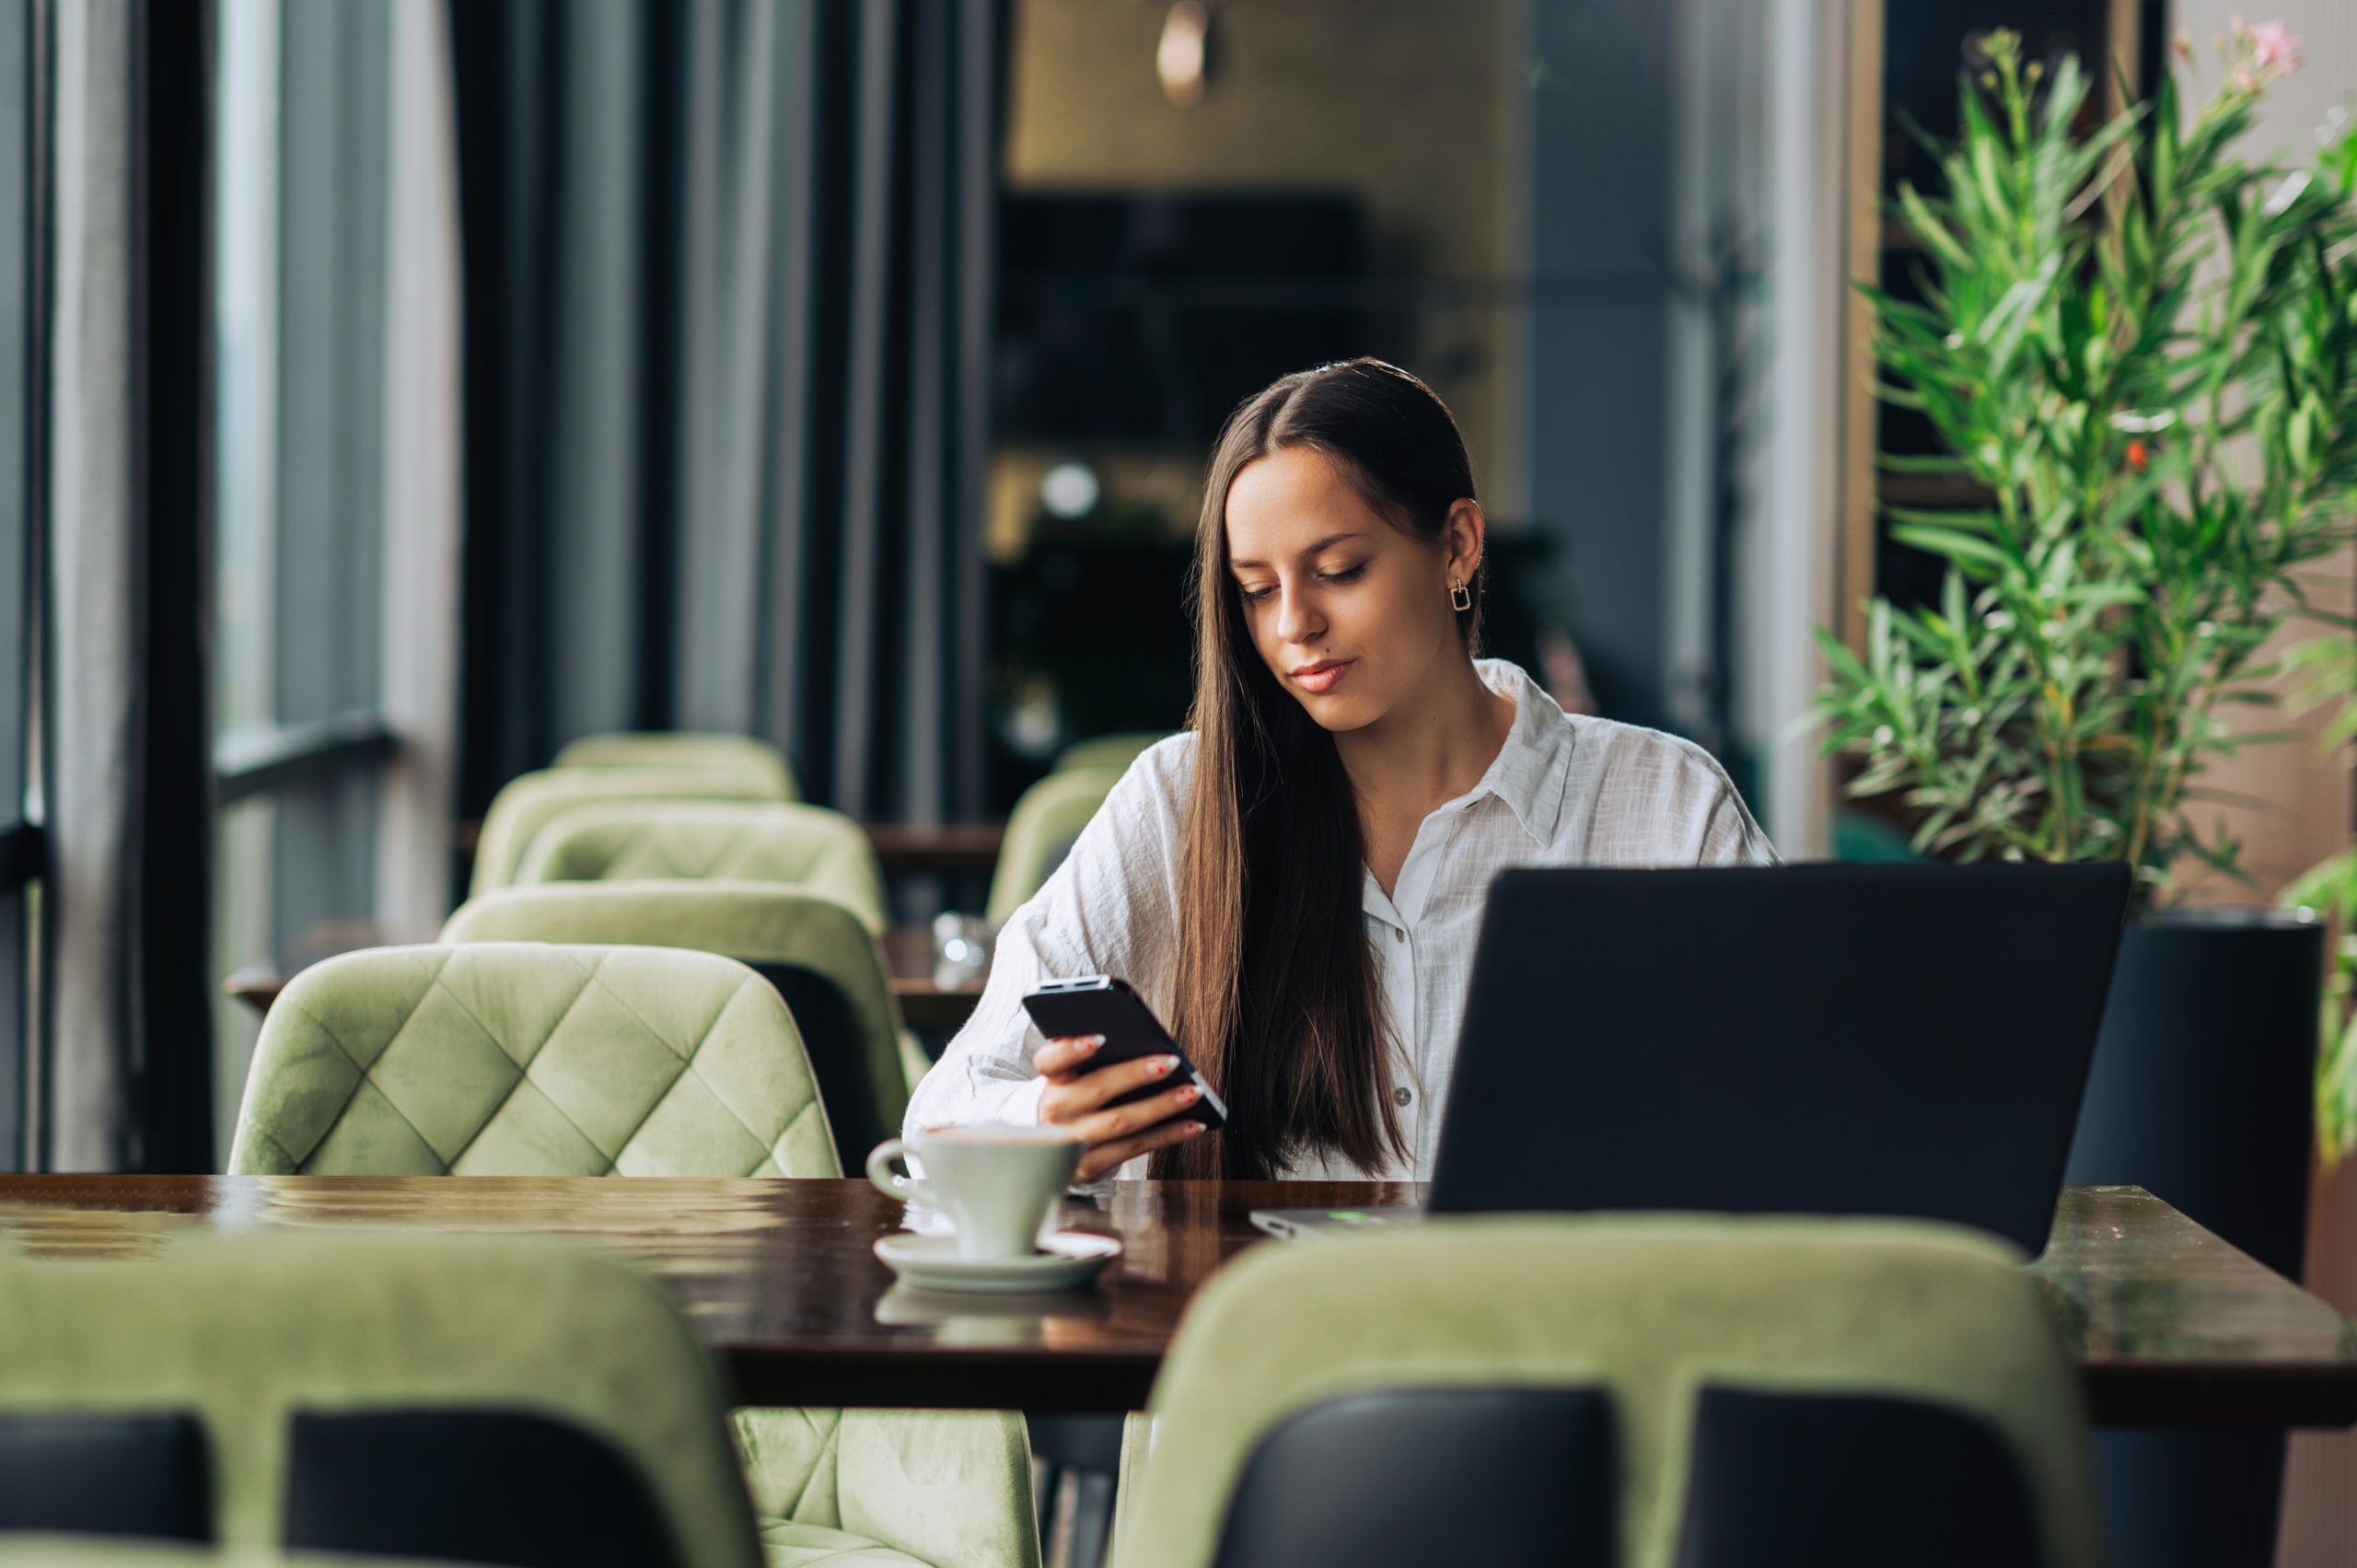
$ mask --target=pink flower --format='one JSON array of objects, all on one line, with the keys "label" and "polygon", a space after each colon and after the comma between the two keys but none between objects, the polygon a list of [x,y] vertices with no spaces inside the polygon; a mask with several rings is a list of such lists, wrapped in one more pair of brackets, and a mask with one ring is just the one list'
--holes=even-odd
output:
[{"label": "pink flower", "polygon": [[2292,69],[2298,64],[2297,52],[2302,41],[2289,33],[2283,21],[2280,18],[2254,26],[2249,32],[2253,52],[2253,64],[2261,70],[2275,68]]}]

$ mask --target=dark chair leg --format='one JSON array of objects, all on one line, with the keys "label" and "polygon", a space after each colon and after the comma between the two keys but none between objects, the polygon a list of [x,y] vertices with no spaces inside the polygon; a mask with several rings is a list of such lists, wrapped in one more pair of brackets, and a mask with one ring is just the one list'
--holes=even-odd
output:
[{"label": "dark chair leg", "polygon": [[1119,1471],[1079,1471],[1077,1493],[1068,1568],[1101,1568],[1111,1531]]},{"label": "dark chair leg", "polygon": [[[1117,1415],[1030,1414],[1027,1418],[1034,1460],[1035,1499],[1041,1535],[1042,1561],[1051,1568],[1100,1568],[1111,1530],[1124,1417]],[[1057,1553],[1057,1519],[1068,1477],[1074,1494],[1070,1533],[1062,1553]]]}]

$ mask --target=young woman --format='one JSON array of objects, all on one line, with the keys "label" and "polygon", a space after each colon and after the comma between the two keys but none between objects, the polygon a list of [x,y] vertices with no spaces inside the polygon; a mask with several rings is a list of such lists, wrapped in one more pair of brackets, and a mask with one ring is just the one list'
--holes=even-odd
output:
[{"label": "young woman", "polygon": [[[986,995],[909,1106],[911,1130],[982,1120],[1062,1123],[1087,1142],[1080,1177],[1127,1176],[1428,1179],[1486,889],[1499,869],[1531,865],[1697,865],[1773,862],[1772,852],[1720,768],[1701,748],[1657,732],[1565,713],[1515,665],[1478,658],[1485,526],[1461,437],[1443,403],[1412,375],[1364,358],[1286,377],[1239,407],[1223,433],[1209,470],[1193,599],[1199,634],[1197,692],[1189,731],[1156,745],[1129,769],[1062,865],[1000,935]],[[1043,981],[1096,973],[1123,977],[1161,1017],[1231,1113],[1221,1132],[1169,1119],[1198,1093],[1183,1086],[1117,1109],[1107,1102],[1171,1072],[1168,1056],[1087,1071],[1091,1040],[1041,1040],[1020,1004]]]}]

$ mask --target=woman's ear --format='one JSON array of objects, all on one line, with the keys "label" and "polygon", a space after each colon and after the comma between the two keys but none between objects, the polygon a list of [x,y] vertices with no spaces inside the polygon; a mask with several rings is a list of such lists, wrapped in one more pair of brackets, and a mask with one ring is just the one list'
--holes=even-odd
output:
[{"label": "woman's ear", "polygon": [[1485,518],[1478,503],[1469,498],[1453,503],[1442,530],[1446,563],[1451,584],[1471,583],[1479,567],[1485,546]]}]

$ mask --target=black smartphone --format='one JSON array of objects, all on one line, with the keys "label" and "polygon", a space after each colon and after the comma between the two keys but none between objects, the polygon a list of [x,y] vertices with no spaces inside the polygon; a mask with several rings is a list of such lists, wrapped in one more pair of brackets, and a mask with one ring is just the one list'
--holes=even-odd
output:
[{"label": "black smartphone", "polygon": [[1199,1121],[1211,1130],[1223,1126],[1227,1116],[1224,1103],[1199,1074],[1164,1027],[1127,983],[1117,978],[1099,975],[1050,982],[1024,998],[1024,1005],[1041,1032],[1051,1039],[1102,1035],[1106,1040],[1094,1058],[1090,1071],[1143,1056],[1165,1054],[1178,1055],[1180,1063],[1167,1078],[1116,1098],[1108,1104],[1118,1105],[1151,1097],[1176,1084],[1192,1083],[1202,1097],[1174,1118]]}]

